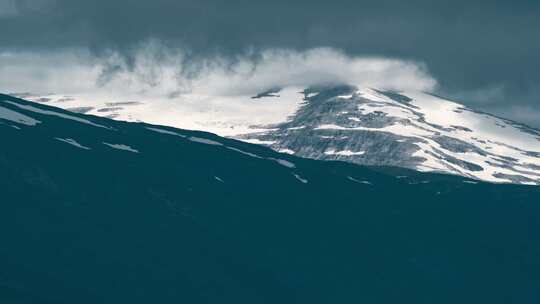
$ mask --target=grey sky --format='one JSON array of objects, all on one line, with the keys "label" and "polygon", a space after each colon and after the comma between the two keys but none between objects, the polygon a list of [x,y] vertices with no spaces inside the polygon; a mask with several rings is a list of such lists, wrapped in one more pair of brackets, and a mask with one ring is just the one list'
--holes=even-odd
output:
[{"label": "grey sky", "polygon": [[0,0],[0,18],[3,17],[8,17],[16,15],[18,12],[16,6],[16,4],[14,0]]},{"label": "grey sky", "polygon": [[[373,55],[424,62],[428,70],[440,82],[439,92],[481,109],[511,116],[540,128],[540,116],[537,123],[535,114],[540,113],[540,7],[540,1],[474,1],[380,0],[376,1],[260,0],[106,0],[0,0],[0,48],[40,51],[78,47],[89,48],[98,56],[111,49],[119,51],[129,57],[141,42],[151,38],[159,40],[171,47],[180,47],[191,51],[194,56],[233,56],[245,53],[247,49],[288,48],[301,50],[316,47],[331,47],[340,49],[353,56]],[[519,109],[528,109],[526,114]]]}]

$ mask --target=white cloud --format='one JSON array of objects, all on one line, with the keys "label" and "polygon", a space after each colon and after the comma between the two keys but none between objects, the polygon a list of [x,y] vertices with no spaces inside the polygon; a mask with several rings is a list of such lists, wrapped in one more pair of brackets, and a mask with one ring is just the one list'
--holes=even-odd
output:
[{"label": "white cloud", "polygon": [[[252,132],[251,126],[272,124],[281,122],[296,111],[304,96],[299,93],[306,86],[329,83],[352,84],[361,86],[402,90],[430,90],[437,84],[420,64],[392,59],[352,57],[334,49],[320,48],[302,52],[279,49],[267,50],[259,54],[248,54],[232,59],[220,57],[197,59],[187,57],[183,51],[172,51],[156,43],[149,43],[139,49],[129,67],[124,58],[114,53],[97,59],[86,51],[70,50],[54,53],[5,52],[0,54],[0,92],[33,93],[38,96],[52,93],[75,98],[71,101],[53,105],[64,107],[103,107],[109,101],[142,101],[144,106],[131,108],[120,119],[141,119],[147,122],[189,129],[205,130],[223,135],[230,135]],[[257,102],[249,97],[275,87],[283,87],[279,100]]]},{"label": "white cloud", "polygon": [[291,86],[300,87],[329,83],[339,83],[398,90],[431,90],[436,86],[436,82],[426,71],[423,65],[414,62],[372,57],[354,57],[348,56],[337,50],[328,48],[318,48],[302,52],[282,49],[274,49],[263,51],[257,60],[252,60],[253,56],[243,56],[230,60],[223,57],[207,58],[189,62],[182,51],[167,51],[158,44],[150,42],[136,54],[132,66],[128,67],[122,57],[114,53],[107,57],[96,60],[87,52],[79,50],[67,50],[57,53],[0,53],[0,90],[7,92],[24,92],[72,94],[123,95],[144,98],[153,97],[176,96],[186,93],[226,96],[254,94],[270,88]]},{"label": "white cloud", "polygon": [[312,85],[331,83],[350,84],[366,87],[373,87],[400,90],[431,90],[437,83],[428,75],[423,67],[417,63],[380,58],[349,57],[334,49],[324,48],[319,48],[301,52],[286,50],[267,50],[261,54],[261,58],[256,64],[252,61],[241,59],[230,67],[225,68],[226,64],[212,62],[206,66],[199,79],[195,81],[195,89],[211,90],[217,94],[242,94],[255,92],[275,87],[284,87],[291,86],[304,87]]}]

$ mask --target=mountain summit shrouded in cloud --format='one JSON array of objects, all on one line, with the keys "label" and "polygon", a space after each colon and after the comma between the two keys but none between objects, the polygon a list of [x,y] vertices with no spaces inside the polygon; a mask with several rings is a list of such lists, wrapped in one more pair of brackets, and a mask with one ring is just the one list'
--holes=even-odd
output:
[{"label": "mountain summit shrouded in cloud", "polygon": [[[111,54],[105,59],[96,62],[91,55],[86,52],[75,51],[45,54],[10,52],[0,54],[0,63],[4,72],[0,76],[1,89],[13,92],[29,91],[38,94],[55,93],[69,95],[84,95],[100,98],[120,99],[135,98],[152,100],[164,98],[173,99],[182,95],[191,94],[214,96],[234,96],[257,93],[274,87],[305,87],[310,86],[347,83],[396,90],[432,91],[437,83],[423,65],[417,62],[373,57],[353,57],[331,48],[322,48],[300,51],[281,49],[265,50],[254,58],[248,54],[236,57],[233,61],[222,57],[190,59],[183,50],[169,51],[161,49],[162,44],[150,41],[128,62],[118,53]],[[182,107],[182,100],[177,100],[178,105]]]},{"label": "mountain summit shrouded in cloud", "polygon": [[[111,1],[53,0],[1,0],[0,4],[1,52],[34,52],[38,56],[76,49],[90,52],[96,62],[106,61],[111,52],[123,57],[130,66],[145,41],[153,40],[163,42],[162,49],[183,50],[186,61],[220,58],[232,64],[238,56],[248,53],[256,59],[264,51],[274,49],[290,49],[301,51],[321,47],[337,48],[352,57],[380,57],[423,63],[440,85],[435,92],[462,100],[471,106],[533,125],[539,126],[537,121],[540,72],[534,63],[539,61],[540,43],[537,38],[540,25],[540,5],[538,1],[431,1],[423,0],[406,2],[394,0],[374,1],[272,1],[168,0],[146,1],[122,0]],[[36,73],[43,67],[34,66]],[[112,66],[109,71],[116,71],[118,67]]]},{"label": "mountain summit shrouded in cloud", "polygon": [[[316,158],[328,159],[339,140],[326,144],[308,142],[313,133],[272,132],[295,121],[302,127],[320,129],[331,124],[334,130],[389,133],[413,139],[411,143],[402,138],[387,142],[390,146],[363,136],[348,144],[357,147],[371,143],[369,151],[349,151],[366,155],[340,155],[331,157],[369,165],[397,165],[418,169],[428,168],[496,182],[537,183],[538,132],[520,123],[540,127],[538,104],[540,74],[533,64],[538,57],[538,39],[527,39],[538,27],[539,4],[525,1],[509,4],[499,1],[436,3],[429,1],[415,1],[406,4],[391,0],[374,2],[362,1],[294,1],[179,1],[159,0],[152,2],[122,0],[93,2],[54,0],[25,1],[3,0],[0,24],[6,25],[0,55],[0,91],[81,113],[92,114],[120,120],[149,122],[189,129],[197,129],[269,145],[276,149]],[[372,99],[356,94],[363,90],[418,96],[441,93],[447,98],[459,100],[460,104],[429,99],[432,103],[421,106],[383,96]],[[333,89],[341,86],[358,88],[338,106],[333,106]],[[300,122],[298,118],[309,107],[318,108]],[[396,159],[387,159],[405,145],[408,149]],[[456,114],[465,111],[476,117],[462,115],[455,124]],[[320,90],[322,99],[305,93]],[[500,151],[491,154],[494,144]],[[272,99],[262,98],[272,91]],[[437,117],[430,120],[426,111]],[[434,156],[437,164],[429,163]],[[339,107],[348,111],[336,112]],[[309,147],[316,151],[304,152]]]},{"label": "mountain summit shrouded in cloud", "polygon": [[0,0],[0,304],[190,303],[431,304],[540,304],[540,242],[540,68],[540,1],[335,0]]}]

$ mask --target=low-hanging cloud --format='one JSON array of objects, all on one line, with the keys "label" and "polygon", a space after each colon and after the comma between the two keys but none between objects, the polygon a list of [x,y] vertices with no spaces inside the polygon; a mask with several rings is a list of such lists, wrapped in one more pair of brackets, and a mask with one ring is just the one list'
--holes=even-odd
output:
[{"label": "low-hanging cloud", "polygon": [[261,52],[245,54],[232,59],[218,56],[209,58],[194,58],[187,56],[185,52],[179,50],[173,51],[149,43],[138,51],[129,61],[115,52],[95,59],[88,51],[76,50],[65,50],[61,52],[41,53],[0,53],[0,89],[5,92],[33,92],[43,94],[52,92],[62,94],[95,94],[101,96],[111,95],[129,98],[174,97],[184,94],[219,95],[241,95],[252,94],[276,87],[304,87],[327,84],[347,84],[396,90],[433,90],[437,83],[421,63],[376,57],[359,57],[349,56],[338,50],[330,48],[317,48],[304,51],[298,51],[283,49],[269,49]]},{"label": "low-hanging cloud", "polygon": [[431,90],[437,84],[421,64],[406,61],[372,57],[350,57],[337,50],[328,48],[318,48],[302,52],[286,50],[268,50],[262,53],[260,57],[256,62],[242,59],[224,69],[227,65],[211,63],[203,69],[203,77],[197,80],[197,87],[202,87],[207,83],[209,88],[217,93],[242,94],[277,87],[297,86],[302,87],[325,84],[349,84],[367,87],[375,87],[396,90]]}]

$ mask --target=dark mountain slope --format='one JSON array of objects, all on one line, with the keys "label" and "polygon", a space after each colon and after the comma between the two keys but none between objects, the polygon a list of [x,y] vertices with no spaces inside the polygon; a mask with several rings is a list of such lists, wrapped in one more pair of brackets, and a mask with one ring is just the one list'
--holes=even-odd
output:
[{"label": "dark mountain slope", "polygon": [[461,177],[421,173],[400,169],[363,167],[345,163],[309,160],[276,153],[266,148],[222,138],[206,133],[117,121],[77,114],[0,95],[0,190],[0,302],[11,303],[537,303],[540,299],[540,245],[537,234],[540,228],[540,187],[475,183]]}]

